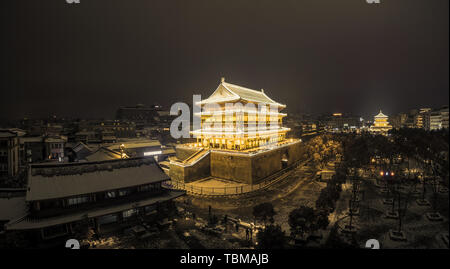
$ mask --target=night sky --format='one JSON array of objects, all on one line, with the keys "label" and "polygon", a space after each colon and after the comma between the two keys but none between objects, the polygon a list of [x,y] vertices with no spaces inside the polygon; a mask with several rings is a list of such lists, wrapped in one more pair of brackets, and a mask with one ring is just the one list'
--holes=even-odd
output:
[{"label": "night sky", "polygon": [[118,107],[142,103],[147,105],[158,103],[168,107],[177,101],[192,102],[192,94],[201,94],[205,99],[217,86],[222,76],[228,82],[264,91],[274,100],[287,104],[287,111],[298,111],[314,113],[331,112],[343,112],[374,116],[381,108],[387,115],[421,107],[438,107],[449,103],[449,0],[381,0],[381,4],[367,4],[365,0],[281,0],[277,1],[189,0],[81,0],[81,4],[68,4],[63,0],[2,0],[0,4],[2,37],[0,118],[45,117],[52,114],[88,118],[113,118]]}]

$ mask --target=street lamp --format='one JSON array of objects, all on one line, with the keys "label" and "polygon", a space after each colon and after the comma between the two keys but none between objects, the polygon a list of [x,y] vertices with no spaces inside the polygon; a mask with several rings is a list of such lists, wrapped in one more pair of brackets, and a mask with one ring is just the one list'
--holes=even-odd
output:
[{"label": "street lamp", "polygon": [[124,151],[125,145],[123,144],[121,144],[119,148],[120,148],[121,154],[121,159],[123,159],[124,155]]}]

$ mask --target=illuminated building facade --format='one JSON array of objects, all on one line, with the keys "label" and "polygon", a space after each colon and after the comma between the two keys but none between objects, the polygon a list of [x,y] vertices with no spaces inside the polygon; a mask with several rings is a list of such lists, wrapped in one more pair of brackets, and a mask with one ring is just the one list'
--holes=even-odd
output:
[{"label": "illuminated building facade", "polygon": [[354,131],[362,126],[362,121],[360,117],[342,114],[343,113],[334,113],[330,116],[327,116],[325,120],[326,128],[328,131],[335,132],[339,132]]},{"label": "illuminated building facade", "polygon": [[0,130],[0,179],[5,178],[11,177],[15,177],[19,172],[19,138],[17,133],[11,130],[5,129],[7,130]]},{"label": "illuminated building facade", "polygon": [[200,113],[195,114],[201,118],[197,128],[190,133],[197,140],[193,143],[181,144],[176,147],[176,153],[170,160],[169,174],[173,181],[188,183],[203,179],[213,178],[248,184],[256,184],[266,179],[281,170],[297,163],[305,153],[300,140],[296,139],[286,139],[286,134],[290,129],[282,126],[282,122],[286,114],[279,112],[287,106],[273,100],[265,94],[263,90],[258,91],[228,83],[222,78],[221,82],[211,96],[196,103],[201,109]]},{"label": "illuminated building facade", "polygon": [[431,110],[431,108],[421,108],[417,114],[416,114],[414,118],[414,122],[415,128],[426,129],[425,123],[425,119],[428,112],[429,114]]},{"label": "illuminated building facade", "polygon": [[254,90],[228,83],[222,78],[221,83],[210,97],[197,103],[201,107],[202,111],[199,115],[201,119],[201,129],[191,132],[197,140],[197,146],[201,147],[234,150],[244,150],[256,148],[269,144],[274,144],[285,140],[286,134],[290,129],[282,126],[282,120],[287,114],[278,112],[287,106],[276,102],[265,94],[263,88],[259,91]]},{"label": "illuminated building facade", "polygon": [[382,113],[381,109],[379,113],[374,118],[374,122],[372,126],[370,127],[370,131],[376,133],[380,133],[384,134],[388,132],[393,127],[389,124],[388,120],[388,116]]}]

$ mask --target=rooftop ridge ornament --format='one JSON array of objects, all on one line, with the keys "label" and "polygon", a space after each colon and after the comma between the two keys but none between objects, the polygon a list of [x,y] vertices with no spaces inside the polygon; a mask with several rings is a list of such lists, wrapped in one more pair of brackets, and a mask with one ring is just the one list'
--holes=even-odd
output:
[{"label": "rooftop ridge ornament", "polygon": [[386,117],[387,119],[388,115],[387,117],[384,113],[383,115],[381,108],[380,111],[375,117],[377,118],[378,117]]}]

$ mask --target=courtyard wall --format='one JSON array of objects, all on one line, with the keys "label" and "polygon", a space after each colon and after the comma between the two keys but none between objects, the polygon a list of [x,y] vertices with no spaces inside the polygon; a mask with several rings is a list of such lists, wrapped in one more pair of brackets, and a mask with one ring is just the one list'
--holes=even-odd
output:
[{"label": "courtyard wall", "polygon": [[[229,152],[216,150],[211,150],[209,154],[200,160],[191,164],[175,163],[171,163],[169,174],[172,179],[187,183],[211,176],[213,177],[250,184],[257,184],[265,178],[298,161],[305,156],[301,141],[288,144],[255,154]],[[185,160],[198,150],[178,146],[176,155],[179,160]],[[283,159],[287,160],[283,163]]]}]

